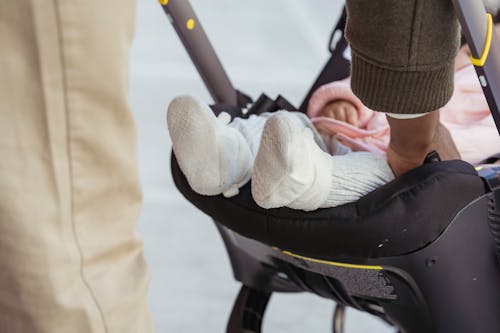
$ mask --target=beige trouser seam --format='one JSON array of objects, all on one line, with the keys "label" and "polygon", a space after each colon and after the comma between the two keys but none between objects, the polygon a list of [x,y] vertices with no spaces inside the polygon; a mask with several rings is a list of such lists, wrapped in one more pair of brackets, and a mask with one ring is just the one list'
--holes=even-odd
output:
[{"label": "beige trouser seam", "polygon": [[65,46],[63,32],[63,25],[61,21],[61,16],[59,0],[53,0],[55,5],[57,30],[59,43],[60,59],[62,75],[62,80],[65,112],[66,116],[66,122],[67,132],[66,130],[68,164],[69,176],[70,210],[71,227],[76,246],[77,246],[80,264],[80,278],[88,291],[100,315],[104,331],[109,332],[104,313],[102,308],[97,299],[95,293],[85,275],[84,256],[81,244],[76,229],[74,214],[74,182],[72,150],[71,133],[72,133],[71,120],[71,115],[68,98],[68,82],[65,57]]}]

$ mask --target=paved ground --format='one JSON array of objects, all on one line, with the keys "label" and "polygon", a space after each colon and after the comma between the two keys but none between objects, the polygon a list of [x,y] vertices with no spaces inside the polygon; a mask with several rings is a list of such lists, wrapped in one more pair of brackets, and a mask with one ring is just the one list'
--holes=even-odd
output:
[{"label": "paved ground", "polygon": [[[136,37],[131,54],[130,100],[138,122],[140,170],[144,193],[144,206],[139,224],[145,243],[146,253],[152,273],[150,300],[158,332],[224,332],[226,321],[239,285],[234,281],[223,245],[209,218],[198,211],[181,197],[173,185],[169,169],[169,157],[171,145],[165,125],[165,109],[171,99],[178,94],[192,94],[211,101],[174,32],[156,1],[152,0],[139,0],[138,4]],[[326,46],[329,32],[339,12],[340,2],[329,0],[302,1],[298,0],[251,1],[220,0],[197,1],[192,3],[217,50],[234,84],[242,90],[254,96],[263,91],[272,96],[281,93],[297,105],[327,58]],[[273,295],[264,326],[264,332],[330,332],[333,303],[311,295]],[[348,314],[347,333],[373,332],[394,332],[391,328],[366,315],[350,310]]]}]

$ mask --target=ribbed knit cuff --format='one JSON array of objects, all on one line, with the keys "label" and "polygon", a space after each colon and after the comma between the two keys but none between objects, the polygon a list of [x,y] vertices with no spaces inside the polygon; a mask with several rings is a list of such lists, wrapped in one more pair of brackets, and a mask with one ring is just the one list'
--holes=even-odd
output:
[{"label": "ribbed knit cuff", "polygon": [[436,69],[423,71],[393,70],[373,65],[357,55],[353,49],[351,75],[351,86],[355,95],[370,109],[387,113],[406,114],[427,113],[438,109],[448,102],[453,92],[454,66],[452,62]]}]

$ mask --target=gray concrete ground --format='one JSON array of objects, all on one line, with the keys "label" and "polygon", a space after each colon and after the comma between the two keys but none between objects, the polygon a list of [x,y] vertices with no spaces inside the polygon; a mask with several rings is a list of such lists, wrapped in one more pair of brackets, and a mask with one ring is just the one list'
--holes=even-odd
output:
[{"label": "gray concrete ground", "polygon": [[[149,298],[158,332],[224,332],[227,319],[239,286],[233,279],[228,259],[219,236],[209,218],[190,205],[176,190],[170,175],[169,160],[171,145],[165,125],[165,110],[170,100],[176,95],[189,93],[210,102],[210,98],[175,33],[155,0],[138,0],[136,37],[131,53],[130,101],[138,123],[138,144],[141,176],[144,193],[144,205],[139,223],[152,276]],[[329,33],[337,17],[342,4],[338,1],[326,0],[303,1],[297,0],[253,1],[215,0],[207,1],[197,0],[192,3],[232,80],[237,87],[255,97],[263,91],[272,96],[281,93],[297,105],[327,58],[326,46]],[[296,294],[292,295],[273,295],[264,325],[264,332],[330,332],[333,303],[312,295]],[[395,331],[378,320],[349,309],[346,328],[348,333]]]}]

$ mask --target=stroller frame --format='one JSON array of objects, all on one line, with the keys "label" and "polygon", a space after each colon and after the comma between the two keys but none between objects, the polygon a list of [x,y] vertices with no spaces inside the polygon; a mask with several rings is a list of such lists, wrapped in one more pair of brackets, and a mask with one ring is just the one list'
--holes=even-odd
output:
[{"label": "stroller frame", "polygon": [[[500,273],[494,250],[498,248],[488,223],[478,224],[471,228],[471,220],[488,221],[488,204],[492,195],[485,195],[470,203],[455,217],[446,230],[435,242],[420,250],[404,256],[368,259],[361,265],[315,259],[274,248],[245,237],[214,221],[223,239],[231,261],[235,278],[243,284],[236,300],[227,327],[227,333],[257,333],[261,331],[261,324],[271,292],[290,292],[309,291],[338,302],[332,329],[334,333],[342,332],[345,306],[351,306],[378,316],[406,333],[429,332],[443,333],[458,332],[494,332],[500,329]],[[244,107],[252,100],[235,89],[218,58],[188,0],[159,0],[216,104]],[[453,0],[466,39],[470,47],[476,71],[497,127],[500,133],[500,46],[491,42],[495,37],[494,29],[481,2],[472,0]],[[316,88],[325,83],[344,78],[348,75],[348,63],[341,55],[347,46],[345,39],[341,37],[330,49],[332,56],[298,109],[305,112],[309,98]],[[359,286],[349,285],[349,270],[354,270],[362,277],[360,281],[378,285],[377,297],[370,299],[369,292]],[[344,31],[346,16],[345,10],[332,35],[338,31]],[[394,305],[389,302],[393,297],[393,288],[397,288],[402,302]],[[466,248],[460,245],[469,243],[485,245],[477,248]],[[455,294],[458,286],[466,286],[459,295]],[[455,263],[451,265],[437,265],[438,261]],[[364,298],[353,297],[357,292],[368,296]],[[461,258],[460,265],[453,259],[457,256]],[[391,283],[383,283],[390,276]]]},{"label": "stroller frame", "polygon": [[[168,0],[159,0],[163,8],[212,97],[215,103],[238,105],[237,93],[215,52],[193,9],[188,1]],[[496,125],[500,133],[500,112],[499,108],[500,102],[500,45],[490,42],[495,40],[494,28],[489,35],[489,29],[493,27],[488,20],[485,8],[481,1],[469,0],[453,0],[454,5],[467,42],[470,47],[473,58],[478,59],[485,58],[484,63],[475,67],[484,92],[493,115]],[[345,14],[339,21],[334,31],[343,30],[345,23]],[[304,101],[299,109],[304,112],[303,107],[308,105]]]}]

